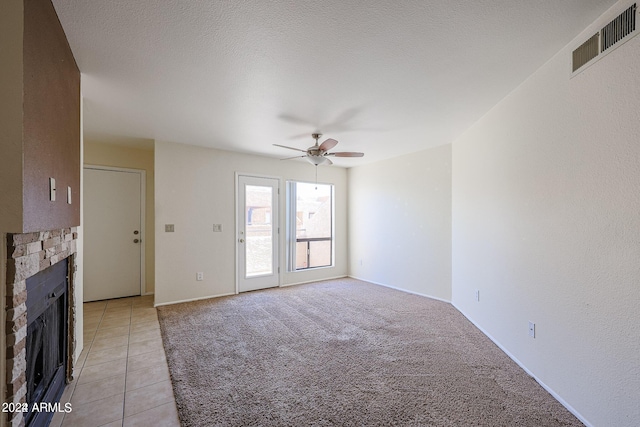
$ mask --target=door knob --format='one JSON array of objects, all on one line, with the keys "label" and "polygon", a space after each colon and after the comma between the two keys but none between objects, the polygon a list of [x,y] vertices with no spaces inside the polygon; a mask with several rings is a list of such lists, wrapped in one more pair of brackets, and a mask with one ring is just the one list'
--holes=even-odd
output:
[{"label": "door knob", "polygon": [[241,238],[240,240],[239,238],[239,242],[241,243],[244,243],[245,241],[245,240]]},{"label": "door knob", "polygon": [[134,239],[133,242],[135,243],[139,243],[140,240],[138,239]]}]

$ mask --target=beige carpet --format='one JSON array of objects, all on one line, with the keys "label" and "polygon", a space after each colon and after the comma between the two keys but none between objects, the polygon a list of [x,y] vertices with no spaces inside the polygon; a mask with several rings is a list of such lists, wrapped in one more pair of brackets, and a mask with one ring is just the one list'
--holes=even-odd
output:
[{"label": "beige carpet", "polygon": [[534,426],[578,426],[582,424],[449,304],[351,279],[342,279],[162,307],[158,308],[162,333],[181,423],[185,426]]}]

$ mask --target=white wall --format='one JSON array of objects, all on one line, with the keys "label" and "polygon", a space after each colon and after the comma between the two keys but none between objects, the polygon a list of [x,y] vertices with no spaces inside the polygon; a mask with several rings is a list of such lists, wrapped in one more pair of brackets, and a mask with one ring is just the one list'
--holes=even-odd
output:
[{"label": "white wall", "polygon": [[[347,275],[347,236],[346,232],[347,198],[347,173],[344,168],[332,167],[318,167],[318,182],[335,184],[335,267],[292,273],[286,273],[284,236],[285,224],[285,180],[315,181],[314,167],[307,162],[297,161],[287,161],[174,143],[156,141],[155,153],[156,274],[155,303],[159,304],[235,293],[235,247],[236,243],[235,222],[235,172],[281,177],[281,261],[282,281],[284,285],[335,277],[341,277]],[[167,234],[164,230],[165,224],[175,224],[175,232]],[[213,233],[213,224],[223,224],[223,233]],[[196,281],[196,272],[204,272],[204,281]]]},{"label": "white wall", "polygon": [[[473,321],[590,424],[596,426],[640,426],[640,37],[636,37],[574,78],[569,80],[571,52],[576,43],[562,50],[453,144],[452,287],[454,305]],[[528,320],[536,323],[536,339],[528,337]],[[594,25],[575,41],[583,41],[600,28]],[[475,289],[480,290],[480,303],[474,300]]]},{"label": "white wall", "polygon": [[349,275],[361,279],[449,301],[451,297],[451,145],[445,145],[412,154],[349,169]]},{"label": "white wall", "polygon": [[[75,329],[76,345],[74,358],[77,363],[84,347],[84,322],[83,289],[84,283],[83,279],[84,271],[84,263],[83,253],[84,249],[83,238],[84,211],[83,206],[84,189],[83,174],[80,170],[80,187],[79,191],[80,197],[80,224],[77,228],[78,237],[76,241],[76,251],[75,258],[76,270],[74,278],[75,309],[76,318],[75,323]],[[80,112],[80,159],[79,164],[83,166],[84,160],[84,99],[82,95],[83,80],[81,74]]]}]

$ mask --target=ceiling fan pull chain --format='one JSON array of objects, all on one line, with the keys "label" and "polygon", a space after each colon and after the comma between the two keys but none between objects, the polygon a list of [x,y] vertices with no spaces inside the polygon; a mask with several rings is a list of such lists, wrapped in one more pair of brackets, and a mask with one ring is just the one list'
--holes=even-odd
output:
[{"label": "ceiling fan pull chain", "polygon": [[317,173],[318,165],[315,165],[315,184],[316,182],[315,190],[317,190]]}]

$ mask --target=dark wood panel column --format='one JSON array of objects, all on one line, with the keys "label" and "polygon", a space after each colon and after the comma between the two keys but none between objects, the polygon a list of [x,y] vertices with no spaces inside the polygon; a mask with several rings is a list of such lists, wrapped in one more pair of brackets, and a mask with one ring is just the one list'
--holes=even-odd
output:
[{"label": "dark wood panel column", "polygon": [[[54,8],[49,0],[25,0],[24,5],[24,99],[23,136],[24,152],[23,193],[24,213],[23,232],[28,232],[78,226],[80,219],[80,73]],[[49,201],[49,177],[56,179],[56,201]],[[72,190],[71,204],[67,204],[67,186]]]}]

